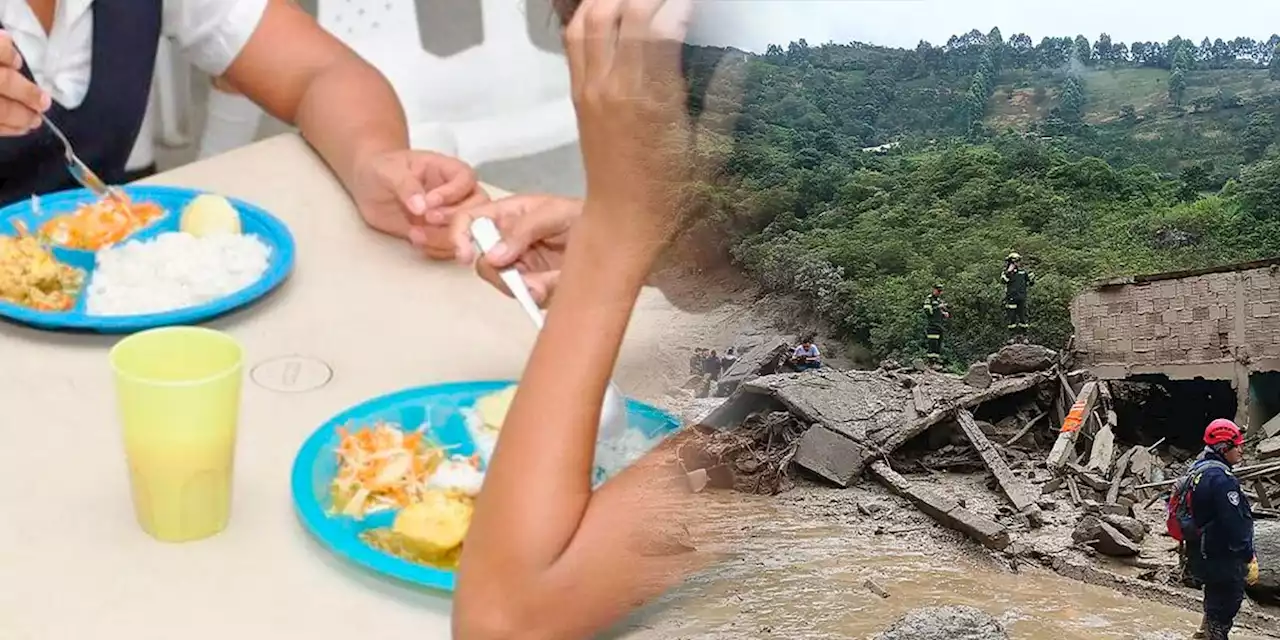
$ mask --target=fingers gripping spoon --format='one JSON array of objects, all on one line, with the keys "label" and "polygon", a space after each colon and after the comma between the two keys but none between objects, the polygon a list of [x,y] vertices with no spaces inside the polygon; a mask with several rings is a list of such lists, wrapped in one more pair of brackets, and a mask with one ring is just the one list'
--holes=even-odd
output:
[{"label": "fingers gripping spoon", "polygon": [[[625,400],[615,383],[611,380],[607,388],[602,407],[600,423],[597,440],[597,467],[600,463],[599,443],[619,441],[628,427]],[[517,269],[511,268],[498,272],[501,280],[519,303],[536,327],[541,330],[544,324],[544,316]],[[471,231],[474,243],[482,255],[488,253],[501,239],[500,233],[493,221],[488,218],[476,218],[471,225]]]}]

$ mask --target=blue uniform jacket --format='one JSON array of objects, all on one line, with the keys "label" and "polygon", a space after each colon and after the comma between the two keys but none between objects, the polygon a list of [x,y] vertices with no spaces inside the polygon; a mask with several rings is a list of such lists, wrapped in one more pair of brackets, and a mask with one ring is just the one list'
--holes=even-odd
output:
[{"label": "blue uniform jacket", "polygon": [[[1206,562],[1206,578],[1218,577],[1236,579],[1236,575],[1254,556],[1253,538],[1254,534],[1253,520],[1250,505],[1235,476],[1218,468],[1210,467],[1202,471],[1193,489],[1192,509],[1195,525],[1201,533],[1201,553]],[[1205,456],[1227,463],[1217,453],[1209,453]]]}]

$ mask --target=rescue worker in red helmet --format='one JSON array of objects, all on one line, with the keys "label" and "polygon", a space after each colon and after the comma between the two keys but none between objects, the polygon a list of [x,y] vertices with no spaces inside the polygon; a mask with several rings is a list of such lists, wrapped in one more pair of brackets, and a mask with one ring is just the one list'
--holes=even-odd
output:
[{"label": "rescue worker in red helmet", "polygon": [[1192,487],[1191,504],[1196,536],[1188,537],[1188,554],[1189,566],[1204,589],[1204,616],[1201,629],[1195,636],[1212,640],[1227,640],[1244,598],[1246,584],[1256,584],[1258,577],[1258,567],[1253,545],[1254,529],[1250,505],[1231,469],[1242,461],[1244,440],[1241,430],[1229,419],[1216,419],[1209,424],[1204,435],[1205,450],[1191,468]]}]

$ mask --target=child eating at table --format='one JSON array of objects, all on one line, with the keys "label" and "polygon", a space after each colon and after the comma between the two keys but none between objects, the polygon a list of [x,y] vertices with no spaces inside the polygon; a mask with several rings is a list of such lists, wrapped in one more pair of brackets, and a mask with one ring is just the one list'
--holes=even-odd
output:
[{"label": "child eating at table", "polygon": [[463,261],[474,258],[467,227],[477,215],[496,219],[505,241],[480,263],[486,271],[519,263],[540,302],[549,304],[549,314],[528,362],[486,476],[460,562],[452,625],[457,638],[588,638],[606,630],[709,559],[686,542],[697,504],[671,453],[679,435],[593,492],[593,458],[602,401],[635,303],[669,241],[688,219],[679,192],[696,176],[689,160],[694,131],[686,106],[688,96],[681,68],[682,47],[693,0],[580,0],[559,0],[557,6],[567,23],[564,33],[587,177],[587,198],[581,201],[543,196],[518,196],[454,215],[453,249]]}]

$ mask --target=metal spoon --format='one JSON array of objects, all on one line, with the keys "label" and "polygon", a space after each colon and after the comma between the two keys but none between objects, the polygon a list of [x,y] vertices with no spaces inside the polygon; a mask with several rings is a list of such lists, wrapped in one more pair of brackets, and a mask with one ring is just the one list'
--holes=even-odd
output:
[{"label": "metal spoon", "polygon": [[128,211],[128,206],[119,189],[108,185],[79,158],[65,134],[54,124],[46,114],[41,114],[43,123],[59,140],[63,146],[66,166],[67,170],[76,181],[88,189],[101,199],[112,198]]},{"label": "metal spoon", "polygon": [[[598,439],[602,441],[620,437],[628,427],[624,397],[612,379],[607,388],[602,407]],[[540,331],[544,324],[544,314],[538,306],[523,279],[516,269],[510,268],[499,272],[500,278],[519,303],[535,326]],[[476,218],[471,225],[473,242],[481,254],[487,254],[501,239],[501,235],[493,221],[488,218]]]}]

